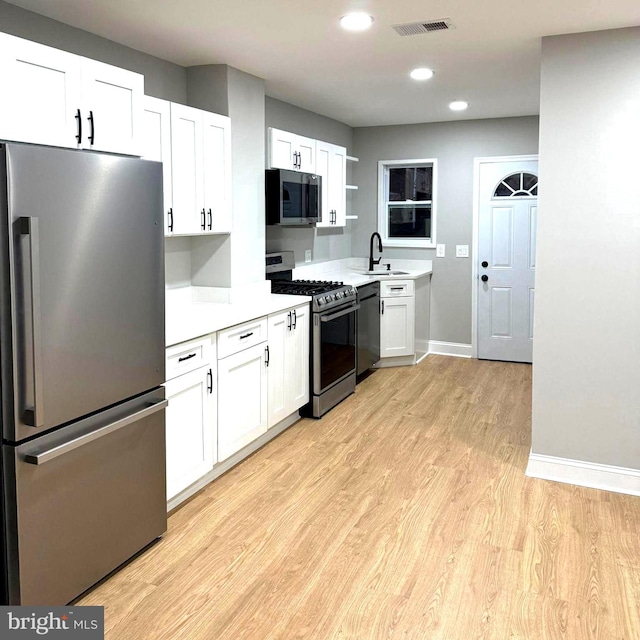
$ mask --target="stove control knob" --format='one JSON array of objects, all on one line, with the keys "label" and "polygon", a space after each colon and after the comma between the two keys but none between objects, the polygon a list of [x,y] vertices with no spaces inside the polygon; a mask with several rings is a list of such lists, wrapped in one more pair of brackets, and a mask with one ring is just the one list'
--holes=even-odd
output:
[{"label": "stove control knob", "polygon": [[317,301],[319,305],[323,305],[326,301],[324,296],[320,296],[317,300]]}]

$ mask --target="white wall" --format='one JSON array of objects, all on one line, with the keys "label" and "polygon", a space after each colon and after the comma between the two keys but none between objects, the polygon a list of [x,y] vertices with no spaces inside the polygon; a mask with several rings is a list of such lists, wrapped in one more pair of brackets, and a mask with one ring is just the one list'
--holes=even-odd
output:
[{"label": "white wall", "polygon": [[538,230],[533,387],[533,453],[640,469],[640,194],[637,187],[640,179],[640,28],[544,38],[542,49],[539,225]]}]

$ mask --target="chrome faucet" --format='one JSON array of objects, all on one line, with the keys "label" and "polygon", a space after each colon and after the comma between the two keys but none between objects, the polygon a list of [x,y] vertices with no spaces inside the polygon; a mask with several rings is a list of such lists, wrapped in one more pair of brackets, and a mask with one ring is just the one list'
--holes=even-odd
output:
[{"label": "chrome faucet", "polygon": [[383,250],[382,240],[380,235],[378,232],[374,232],[371,236],[370,241],[369,266],[369,271],[374,271],[374,265],[380,264],[382,257],[381,255],[376,261],[373,257],[374,245],[374,240],[377,235],[378,241],[378,250],[381,254]]}]

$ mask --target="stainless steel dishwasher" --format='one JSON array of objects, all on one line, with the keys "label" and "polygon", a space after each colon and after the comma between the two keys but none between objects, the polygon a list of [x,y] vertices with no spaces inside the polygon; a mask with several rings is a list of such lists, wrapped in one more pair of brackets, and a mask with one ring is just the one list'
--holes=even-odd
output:
[{"label": "stainless steel dishwasher", "polygon": [[357,301],[360,306],[358,311],[357,350],[357,375],[360,376],[378,362],[380,358],[380,283],[376,281],[357,287]]}]

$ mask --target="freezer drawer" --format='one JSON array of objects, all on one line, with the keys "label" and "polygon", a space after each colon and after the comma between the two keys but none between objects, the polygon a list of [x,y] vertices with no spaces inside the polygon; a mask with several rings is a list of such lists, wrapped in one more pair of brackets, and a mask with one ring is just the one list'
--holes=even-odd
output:
[{"label": "freezer drawer", "polygon": [[15,493],[15,504],[9,499],[4,503],[8,513],[7,535],[9,545],[9,599],[11,604],[34,605],[61,605],[69,602],[166,531],[164,389],[160,389],[17,447],[3,446],[5,474]]}]

